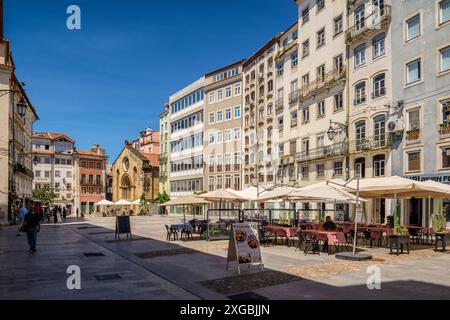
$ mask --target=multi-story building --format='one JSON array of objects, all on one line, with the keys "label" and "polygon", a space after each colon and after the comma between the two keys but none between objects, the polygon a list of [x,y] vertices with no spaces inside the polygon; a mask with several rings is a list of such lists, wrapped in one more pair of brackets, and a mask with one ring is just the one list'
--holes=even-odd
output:
[{"label": "multi-story building", "polygon": [[170,123],[170,114],[169,105],[166,103],[164,112],[160,114],[160,152],[161,152],[159,160],[160,164],[159,183],[159,191],[162,195],[164,192],[169,193],[169,182],[168,178],[170,173],[169,157],[170,151],[170,134],[171,130]]},{"label": "multi-story building", "polygon": [[[361,178],[368,178],[388,176],[391,174],[391,149],[392,135],[386,131],[386,126],[392,115],[391,103],[392,99],[391,82],[392,84],[391,59],[393,55],[391,47],[391,1],[375,0],[355,0],[348,2],[348,21],[349,27],[345,34],[349,54],[348,65],[349,113],[349,130],[350,176],[353,177],[359,173]],[[389,206],[385,199],[377,199],[366,204],[366,219],[371,223],[385,223],[389,210]]]},{"label": "multi-story building", "polygon": [[203,151],[205,164],[204,184],[205,188],[209,191],[226,188],[232,188],[240,191],[242,179],[241,175],[242,139],[242,104],[243,100],[242,79],[242,63],[245,61],[240,61],[205,75],[205,81],[204,85],[205,95],[204,111],[205,117],[205,142]]},{"label": "multi-story building", "polygon": [[106,200],[111,201],[113,200],[113,174],[112,167],[113,167],[111,163],[107,163],[106,168]]},{"label": "multi-story building", "polygon": [[133,147],[143,153],[150,154],[160,154],[160,132],[158,131],[153,130],[150,128],[148,128],[141,132],[140,133],[139,138],[136,140],[132,142]]},{"label": "multi-story building", "polygon": [[203,178],[204,178],[203,151],[203,147],[204,133],[204,85],[205,77],[201,78],[170,97],[170,152],[170,174],[169,178],[170,184],[170,197],[177,197],[191,195],[195,192],[200,192],[204,191]]},{"label": "multi-story building", "polygon": [[76,186],[74,164],[75,141],[66,134],[46,132],[33,133],[33,139],[34,169],[33,189],[39,189],[47,185],[56,193],[55,205],[65,207],[69,212],[74,213],[75,203],[75,192]]},{"label": "multi-story building", "polygon": [[[31,144],[33,128],[33,124],[38,118],[37,114],[26,93],[23,86],[16,77],[14,72],[15,68],[10,49],[10,42],[3,39],[3,34],[0,34],[0,224],[6,224],[13,223],[15,219],[15,211],[23,202],[32,197],[33,166],[32,148]],[[3,22],[1,18],[0,24],[1,30]]]},{"label": "multi-story building", "polygon": [[106,199],[106,183],[107,173],[106,169],[107,157],[104,150],[99,145],[95,145],[88,151],[76,150],[74,158],[74,170],[75,174],[74,178],[75,186],[75,210],[79,209],[79,213],[83,215],[88,214],[92,214],[97,212],[97,208],[95,204],[100,201]]},{"label": "multi-story building", "polygon": [[[300,187],[329,179],[346,177],[348,162],[347,112],[346,107],[347,97],[346,90],[346,45],[345,40],[346,18],[346,1],[304,0],[297,1],[299,15],[297,40],[289,45],[289,34],[281,38],[287,50],[281,51],[280,62],[277,67],[277,83],[284,81],[284,87],[277,89],[282,100],[277,104],[284,112],[277,121],[283,143],[280,149],[280,158],[282,158],[282,169],[283,182]],[[333,204],[302,203],[304,210],[332,209]],[[332,130],[333,135],[328,134]]]},{"label": "multi-story building", "polygon": [[275,53],[277,46],[277,37],[274,37],[264,45],[254,54],[243,63],[244,112],[243,113],[244,142],[243,153],[244,164],[243,175],[243,186],[246,187],[257,184],[266,185],[273,185],[275,181],[275,177],[278,167],[274,161],[277,150],[273,143],[275,122]]},{"label": "multi-story building", "polygon": [[[400,137],[395,144],[392,173],[398,175],[420,180],[431,179],[446,183],[450,183],[450,0],[417,0],[413,1],[392,1],[392,47],[391,51],[392,59],[392,107],[396,109],[396,115],[403,116],[392,120],[388,125],[388,129],[399,132]],[[431,201],[431,208],[428,208],[428,199],[403,200],[401,222],[405,224],[429,225],[428,210],[434,213],[440,206],[440,200]],[[444,200],[444,207],[450,206],[449,200]]]}]

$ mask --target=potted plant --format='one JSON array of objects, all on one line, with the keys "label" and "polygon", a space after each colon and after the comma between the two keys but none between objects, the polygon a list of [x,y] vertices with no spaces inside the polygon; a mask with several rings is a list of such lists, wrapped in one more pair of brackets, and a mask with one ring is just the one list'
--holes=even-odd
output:
[{"label": "potted plant", "polygon": [[405,226],[400,225],[400,218],[398,214],[397,213],[397,205],[396,207],[395,205],[393,217],[394,215],[394,234],[389,237],[390,250],[392,254],[394,246],[397,250],[397,254],[399,254],[399,251],[400,247],[403,253],[403,245],[407,245],[408,250],[408,254],[409,252],[410,236],[408,228]]},{"label": "potted plant", "polygon": [[435,235],[436,239],[436,250],[439,250],[439,244],[443,244],[441,246],[441,251],[445,252],[446,248],[446,242],[448,241],[450,234],[447,229],[446,226],[446,218],[444,214],[440,211],[439,213],[433,215],[432,217],[432,221],[433,231]]}]

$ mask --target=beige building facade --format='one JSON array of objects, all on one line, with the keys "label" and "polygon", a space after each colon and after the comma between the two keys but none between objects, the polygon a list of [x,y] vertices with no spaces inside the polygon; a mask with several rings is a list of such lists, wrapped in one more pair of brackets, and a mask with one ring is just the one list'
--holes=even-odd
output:
[{"label": "beige building facade", "polygon": [[169,116],[170,114],[169,105],[167,104],[164,112],[160,114],[160,156],[159,160],[160,164],[159,183],[159,194],[168,193],[170,188],[168,179],[170,172],[170,167],[168,162],[170,150],[170,120]]},{"label": "beige building facade", "polygon": [[205,133],[204,156],[205,165],[204,184],[208,191],[227,188],[232,188],[240,191],[242,184],[242,105],[243,100],[242,73],[242,64],[244,60],[233,64],[210,73],[205,76]]}]

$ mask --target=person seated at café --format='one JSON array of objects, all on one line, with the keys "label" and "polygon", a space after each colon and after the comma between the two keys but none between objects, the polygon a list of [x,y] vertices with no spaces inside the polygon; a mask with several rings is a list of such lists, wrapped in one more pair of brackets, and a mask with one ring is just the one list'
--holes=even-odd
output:
[{"label": "person seated at caf\u00e9", "polygon": [[323,225],[323,229],[326,231],[335,231],[337,228],[336,224],[332,221],[330,216],[327,216],[326,219],[325,223]]}]

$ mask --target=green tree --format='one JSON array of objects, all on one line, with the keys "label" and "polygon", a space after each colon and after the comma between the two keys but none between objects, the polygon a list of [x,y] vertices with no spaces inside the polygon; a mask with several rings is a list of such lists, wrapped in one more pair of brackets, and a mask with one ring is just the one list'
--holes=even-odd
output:
[{"label": "green tree", "polygon": [[49,185],[47,185],[42,188],[33,190],[33,197],[37,199],[41,202],[43,206],[47,207],[51,207],[54,203],[55,198],[56,200],[56,195],[53,190]]},{"label": "green tree", "polygon": [[161,204],[165,203],[169,201],[170,201],[170,197],[166,192],[165,190],[163,193],[158,193],[158,203]]}]

